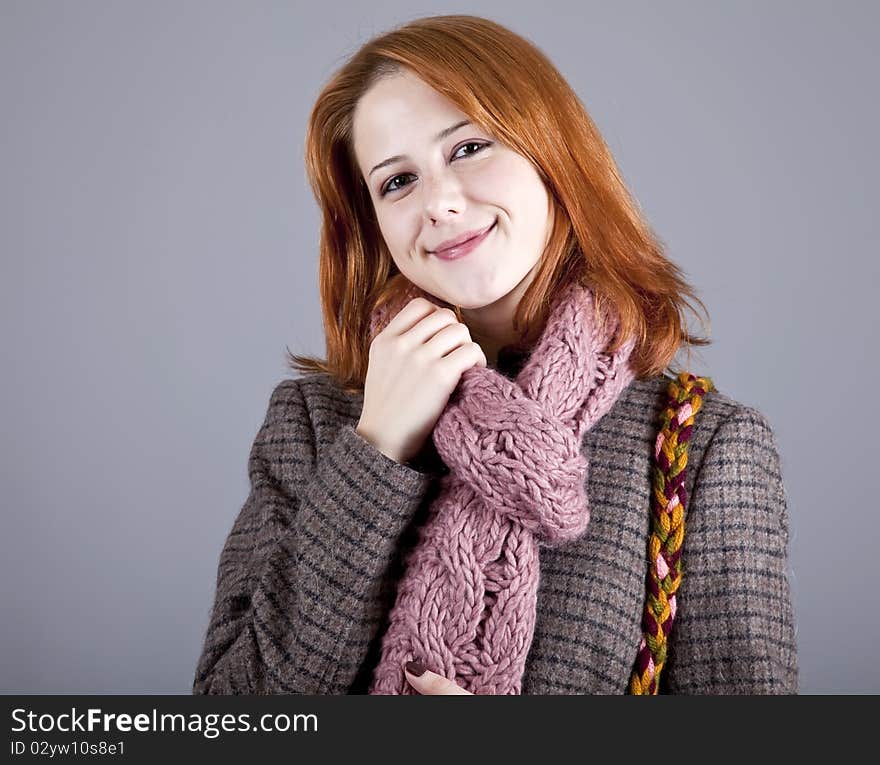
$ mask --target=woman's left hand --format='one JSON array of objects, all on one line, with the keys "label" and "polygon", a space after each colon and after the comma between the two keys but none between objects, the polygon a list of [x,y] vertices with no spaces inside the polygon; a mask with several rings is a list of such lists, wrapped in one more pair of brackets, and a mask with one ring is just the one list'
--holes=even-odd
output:
[{"label": "woman's left hand", "polygon": [[[451,680],[425,669],[417,662],[407,662],[404,668],[407,681],[420,695],[474,695]],[[413,674],[414,669],[417,673],[420,669],[424,671],[419,675]]]}]

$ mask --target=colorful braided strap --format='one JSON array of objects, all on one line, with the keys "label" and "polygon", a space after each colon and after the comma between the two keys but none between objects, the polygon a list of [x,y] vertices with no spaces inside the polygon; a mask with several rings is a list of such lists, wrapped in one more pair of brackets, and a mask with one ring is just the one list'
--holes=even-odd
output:
[{"label": "colorful braided strap", "polygon": [[667,403],[660,417],[662,425],[655,442],[655,463],[652,469],[652,527],[648,547],[649,570],[647,577],[647,595],[642,623],[643,633],[630,683],[629,692],[635,695],[657,695],[662,670],[667,658],[667,645],[676,611],[676,595],[682,579],[681,552],[684,535],[684,512],[687,502],[685,481],[689,442],[693,427],[694,417],[702,405],[703,396],[715,387],[710,379],[683,372],[669,382]]}]

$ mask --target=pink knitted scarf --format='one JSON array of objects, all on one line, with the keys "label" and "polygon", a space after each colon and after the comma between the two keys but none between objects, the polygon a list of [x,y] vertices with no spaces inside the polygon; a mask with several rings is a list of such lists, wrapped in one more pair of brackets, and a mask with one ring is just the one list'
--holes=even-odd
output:
[{"label": "pink knitted scarf", "polygon": [[[558,292],[541,335],[514,381],[488,366],[466,369],[433,431],[433,442],[450,472],[444,475],[416,544],[407,557],[370,690],[371,694],[416,694],[404,677],[403,664],[413,659],[476,694],[519,694],[534,630],[539,579],[539,546],[554,547],[576,538],[586,530],[590,516],[587,489],[588,460],[582,452],[582,437],[612,406],[635,375],[628,361],[635,342],[631,339],[612,355],[605,352],[617,328],[617,319],[610,311],[596,324],[592,290],[570,281]],[[388,306],[373,313],[373,336],[386,326],[393,314]],[[413,285],[394,312],[418,295],[437,301]]]}]

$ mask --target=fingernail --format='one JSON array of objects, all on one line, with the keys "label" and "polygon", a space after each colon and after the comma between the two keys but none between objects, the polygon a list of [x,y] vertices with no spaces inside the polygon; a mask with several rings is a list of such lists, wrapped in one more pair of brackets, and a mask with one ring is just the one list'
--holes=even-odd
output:
[{"label": "fingernail", "polygon": [[415,661],[408,661],[405,666],[405,670],[410,674],[416,677],[420,677],[427,669],[419,662]]}]

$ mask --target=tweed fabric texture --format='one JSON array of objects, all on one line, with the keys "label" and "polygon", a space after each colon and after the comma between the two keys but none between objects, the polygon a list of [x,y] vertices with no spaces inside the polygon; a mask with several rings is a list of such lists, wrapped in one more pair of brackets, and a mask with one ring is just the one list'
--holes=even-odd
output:
[{"label": "tweed fabric texture", "polygon": [[[213,605],[205,612],[206,631],[191,686],[194,694],[365,694],[368,690],[408,549],[412,549],[447,468],[434,451],[415,464],[401,464],[385,456],[355,432],[364,396],[347,394],[326,374],[310,374],[276,384],[246,461],[251,486],[222,547],[214,581]],[[798,688],[798,661],[788,568],[789,511],[775,436],[766,415],[716,390],[705,398],[691,435],[687,479],[686,533],[682,553],[686,568],[659,692],[675,694],[794,694]],[[522,694],[626,694],[641,637],[651,513],[651,475],[659,417],[667,403],[668,376],[660,375],[631,382],[611,409],[585,434],[582,447],[591,467],[587,479],[591,518],[585,534],[556,548],[542,547],[535,631],[522,682]],[[513,378],[520,356],[501,351],[498,368]]]}]

